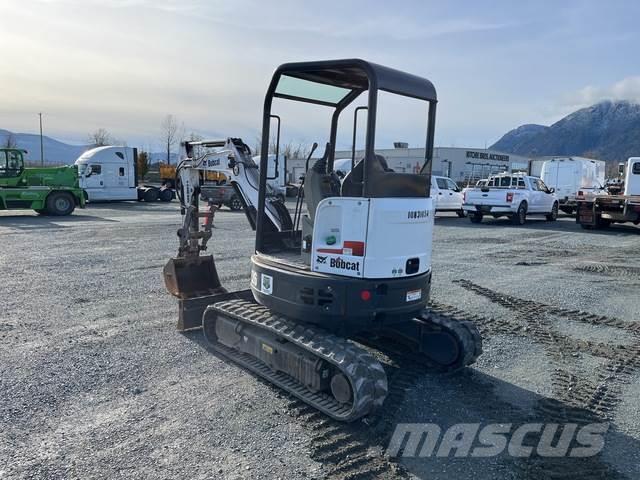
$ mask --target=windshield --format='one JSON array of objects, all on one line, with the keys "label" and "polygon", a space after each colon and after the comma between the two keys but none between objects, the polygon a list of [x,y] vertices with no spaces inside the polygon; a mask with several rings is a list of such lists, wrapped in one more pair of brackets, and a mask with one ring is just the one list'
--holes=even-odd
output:
[{"label": "windshield", "polygon": [[323,103],[336,104],[352,91],[348,89],[291,77],[286,75],[282,75],[277,85],[275,93],[276,96],[284,96],[300,98]]}]

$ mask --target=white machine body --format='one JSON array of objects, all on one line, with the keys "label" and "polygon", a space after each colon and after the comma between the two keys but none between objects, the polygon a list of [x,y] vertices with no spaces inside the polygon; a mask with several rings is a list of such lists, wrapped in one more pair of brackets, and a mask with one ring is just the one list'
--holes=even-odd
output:
[{"label": "white machine body", "polygon": [[311,258],[311,267],[312,271],[357,278],[376,279],[405,277],[425,273],[431,269],[431,251],[434,220],[434,204],[432,198],[379,198],[331,197],[323,200],[318,204],[314,222]]}]

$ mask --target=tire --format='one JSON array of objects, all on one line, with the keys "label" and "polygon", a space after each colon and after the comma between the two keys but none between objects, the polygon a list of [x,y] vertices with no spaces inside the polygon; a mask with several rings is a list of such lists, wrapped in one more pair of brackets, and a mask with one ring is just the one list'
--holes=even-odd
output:
[{"label": "tire", "polygon": [[151,189],[146,190],[143,195],[143,200],[146,202],[154,202],[158,201],[159,197],[159,195],[158,190],[149,188]]},{"label": "tire", "polygon": [[526,222],[526,218],[527,206],[526,202],[522,202],[519,206],[517,211],[511,218],[512,223],[515,225],[524,225]]},{"label": "tire", "polygon": [[456,211],[456,213],[459,218],[463,218],[467,216],[467,212],[463,209]]},{"label": "tire", "polygon": [[478,224],[482,222],[483,216],[484,215],[476,213],[472,213],[468,215],[471,222],[471,223]]},{"label": "tire", "polygon": [[558,203],[554,203],[552,209],[551,213],[546,215],[547,222],[548,221],[556,221],[558,216]]},{"label": "tire", "polygon": [[233,195],[228,204],[229,208],[233,211],[238,211],[243,209],[243,205],[241,200],[237,195]]},{"label": "tire", "polygon": [[161,189],[159,193],[159,197],[160,201],[165,202],[171,202],[173,198],[173,194],[172,190],[168,189]]},{"label": "tire", "polygon": [[46,210],[48,214],[56,216],[66,216],[71,214],[75,208],[75,199],[70,193],[64,192],[53,192],[46,198]]}]

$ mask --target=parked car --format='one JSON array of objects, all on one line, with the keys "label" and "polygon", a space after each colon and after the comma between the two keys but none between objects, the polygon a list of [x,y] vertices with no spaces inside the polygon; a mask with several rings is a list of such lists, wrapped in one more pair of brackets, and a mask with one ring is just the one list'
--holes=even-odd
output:
[{"label": "parked car", "polygon": [[431,196],[435,201],[436,212],[456,212],[459,217],[467,216],[465,210],[462,208],[463,204],[463,193],[459,186],[451,179],[447,177],[435,175],[431,177]]},{"label": "parked car", "polygon": [[495,218],[506,216],[511,218],[513,223],[517,225],[524,225],[527,215],[544,215],[548,221],[556,221],[558,213],[559,203],[553,189],[549,189],[541,179],[523,174],[517,173],[505,173],[489,177],[487,185],[473,188],[465,189],[463,207],[469,216],[471,223],[480,223],[485,215],[490,215]]}]

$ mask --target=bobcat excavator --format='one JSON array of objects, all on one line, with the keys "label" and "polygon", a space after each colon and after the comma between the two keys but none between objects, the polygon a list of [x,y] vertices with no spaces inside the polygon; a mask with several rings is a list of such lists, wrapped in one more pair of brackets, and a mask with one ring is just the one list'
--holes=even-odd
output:
[{"label": "bobcat excavator", "polygon": [[[163,271],[167,290],[179,299],[179,331],[201,328],[211,347],[223,356],[262,377],[334,419],[353,422],[382,406],[387,394],[387,379],[383,366],[368,349],[392,345],[411,352],[431,370],[451,372],[473,363],[482,351],[481,338],[475,325],[432,312],[428,306],[432,274],[431,262],[434,204],[429,192],[437,99],[434,85],[425,79],[358,59],[283,64],[275,71],[264,100],[260,165],[252,161],[250,149],[239,139],[184,143],[186,156],[177,168],[177,184],[185,221],[178,232],[180,245],[177,258],[170,259]],[[293,217],[283,203],[269,193],[267,161],[271,126],[275,117],[279,135],[281,118],[271,112],[274,98],[323,106],[333,111],[324,155],[308,167]],[[255,250],[251,258],[250,286],[245,290],[229,292],[220,284],[213,256],[203,254],[211,235],[211,212],[199,208],[199,170],[225,170],[242,201],[249,221],[255,232]],[[424,102],[427,120],[425,163],[420,174],[397,173],[389,169],[384,158],[375,153],[377,103],[380,90]],[[333,169],[338,121],[342,112],[362,95],[368,103],[354,110],[354,139],[358,112],[366,111],[365,155],[340,182]],[[196,158],[197,145],[214,150]]]}]

